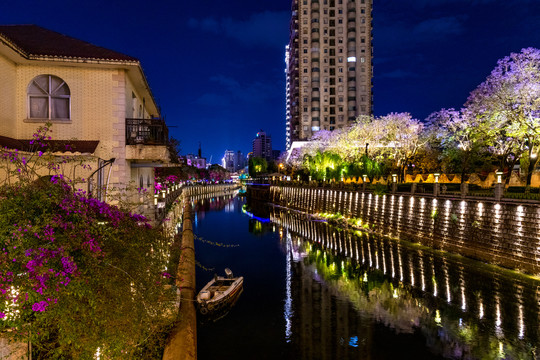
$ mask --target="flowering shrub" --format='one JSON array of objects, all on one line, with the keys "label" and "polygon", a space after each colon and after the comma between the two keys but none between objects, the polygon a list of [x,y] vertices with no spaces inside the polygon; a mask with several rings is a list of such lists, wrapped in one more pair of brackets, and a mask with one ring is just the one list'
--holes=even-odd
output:
[{"label": "flowering shrub", "polygon": [[[93,358],[98,348],[102,357],[127,359],[146,345],[145,341],[171,321],[175,293],[163,286],[171,282],[167,270],[169,242],[162,231],[151,227],[143,216],[123,211],[116,207],[88,197],[83,192],[73,190],[72,183],[61,174],[35,181],[28,181],[29,177],[20,177],[15,181],[6,182],[0,188],[0,299],[0,326],[4,331],[2,336],[10,336],[17,340],[32,342],[33,358]],[[10,152],[13,162],[19,164],[22,174],[29,174],[28,164],[21,164],[21,155]]]}]

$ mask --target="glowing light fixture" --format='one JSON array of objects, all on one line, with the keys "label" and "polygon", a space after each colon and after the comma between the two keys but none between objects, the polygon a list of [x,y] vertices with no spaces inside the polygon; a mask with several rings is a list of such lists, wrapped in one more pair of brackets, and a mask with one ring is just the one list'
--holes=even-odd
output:
[{"label": "glowing light fixture", "polygon": [[496,172],[496,176],[497,184],[501,184],[502,182],[502,178],[503,172]]},{"label": "glowing light fixture", "polygon": [[395,183],[397,182],[397,174],[392,174],[392,182]]},{"label": "glowing light fixture", "polygon": [[439,181],[440,173],[435,173],[434,175],[435,179],[435,183],[439,183]]}]

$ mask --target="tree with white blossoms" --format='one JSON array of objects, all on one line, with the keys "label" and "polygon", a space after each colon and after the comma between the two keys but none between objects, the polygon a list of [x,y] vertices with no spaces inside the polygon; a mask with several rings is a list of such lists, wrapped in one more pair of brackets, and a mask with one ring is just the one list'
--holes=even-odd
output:
[{"label": "tree with white blossoms", "polygon": [[379,145],[378,149],[384,156],[390,164],[391,168],[397,171],[400,181],[404,181],[407,166],[414,158],[417,154],[419,149],[427,143],[428,138],[423,136],[424,124],[418,120],[413,118],[410,113],[393,113],[383,116],[376,120],[378,124],[384,131],[379,138]]},{"label": "tree with white blossoms", "polygon": [[[475,163],[490,161],[485,158],[486,151],[491,142],[492,138],[488,129],[487,123],[468,109],[462,109],[460,112],[453,109],[442,109],[429,115],[426,120],[429,130],[431,143],[440,146],[442,153],[443,171],[448,172],[459,171],[461,174],[461,183],[465,182],[465,175],[475,170]],[[477,161],[480,157],[484,161]]]},{"label": "tree with white blossoms", "polygon": [[[540,145],[540,50],[533,48],[525,48],[519,53],[513,53],[499,61],[495,68],[483,83],[478,86],[470,95],[465,105],[468,110],[487,123],[490,130],[500,129],[500,134],[496,148],[500,152],[514,153],[515,162],[519,157],[524,156],[528,159],[527,180],[526,184],[530,186],[532,173],[538,161],[538,153]],[[506,141],[515,142],[509,150]]]},{"label": "tree with white blossoms", "polygon": [[358,158],[359,160],[364,155],[370,158],[375,159],[378,154],[378,148],[385,131],[384,127],[373,115],[360,115],[357,119],[355,124],[349,129],[349,137],[353,139],[357,145],[356,149]]}]

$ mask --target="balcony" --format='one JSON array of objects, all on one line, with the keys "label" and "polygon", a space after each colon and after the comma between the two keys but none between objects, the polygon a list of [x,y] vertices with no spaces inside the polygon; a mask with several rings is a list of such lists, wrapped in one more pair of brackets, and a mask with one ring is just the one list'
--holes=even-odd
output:
[{"label": "balcony", "polygon": [[126,145],[167,145],[168,141],[168,129],[163,119],[140,119],[126,118]]}]

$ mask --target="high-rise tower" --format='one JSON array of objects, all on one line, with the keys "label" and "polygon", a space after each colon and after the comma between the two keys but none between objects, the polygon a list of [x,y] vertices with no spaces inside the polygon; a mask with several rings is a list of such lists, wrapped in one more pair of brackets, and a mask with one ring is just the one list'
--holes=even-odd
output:
[{"label": "high-rise tower", "polygon": [[261,131],[257,133],[255,138],[252,143],[253,157],[259,157],[264,158],[268,161],[271,161],[273,158],[272,149],[272,145],[271,136],[267,134],[261,130]]},{"label": "high-rise tower", "polygon": [[372,0],[292,0],[292,16],[290,26],[290,42],[286,49],[287,103],[287,148],[295,141],[308,139],[319,130],[333,130],[344,127],[354,122],[359,114],[372,114]]}]

